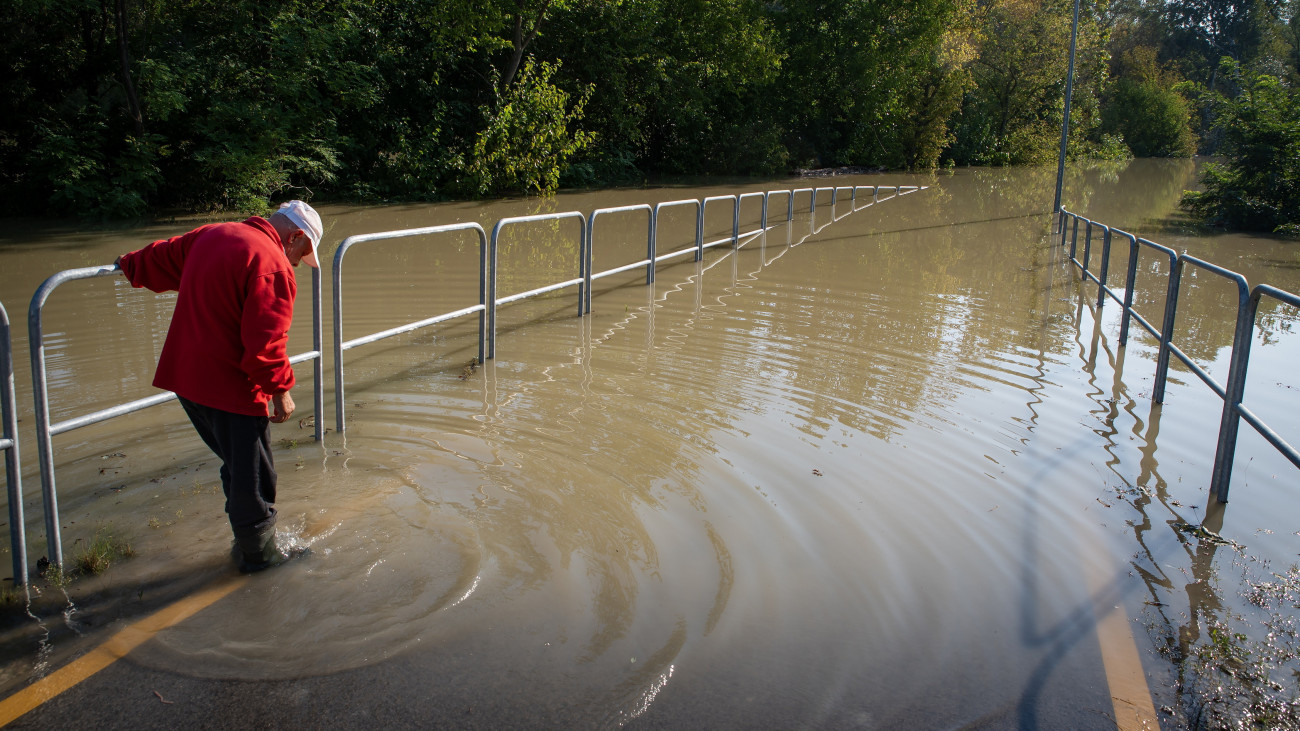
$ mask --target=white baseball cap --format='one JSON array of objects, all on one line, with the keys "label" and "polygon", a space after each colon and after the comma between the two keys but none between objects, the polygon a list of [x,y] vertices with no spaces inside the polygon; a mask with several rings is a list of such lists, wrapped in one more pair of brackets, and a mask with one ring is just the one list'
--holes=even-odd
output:
[{"label": "white baseball cap", "polygon": [[298,200],[293,200],[281,204],[278,212],[284,215],[306,233],[312,245],[311,251],[302,257],[309,266],[319,269],[317,251],[323,232],[321,219],[317,211],[304,201]]}]

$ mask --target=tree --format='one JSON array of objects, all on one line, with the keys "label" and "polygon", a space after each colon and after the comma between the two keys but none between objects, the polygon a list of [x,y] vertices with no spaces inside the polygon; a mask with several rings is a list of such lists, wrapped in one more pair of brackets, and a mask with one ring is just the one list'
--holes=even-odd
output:
[{"label": "tree", "polygon": [[770,115],[772,103],[765,97],[780,67],[779,43],[757,0],[645,0],[641,2],[610,2],[556,10],[551,33],[538,40],[538,55],[563,60],[571,92],[593,88],[583,125],[595,133],[596,141],[574,169],[573,180],[640,179],[643,174],[753,173],[785,169],[778,129]]},{"label": "tree", "polygon": [[[926,96],[915,93],[923,78],[948,61],[942,54],[945,30],[955,23],[966,3],[955,0],[918,0],[907,3],[883,3],[864,0],[832,0],[828,2],[772,4],[769,12],[787,55],[772,93],[781,106],[774,110],[785,129],[784,142],[797,166],[869,165],[899,167],[925,156],[906,148],[908,138],[917,139],[909,124],[915,111],[925,111]],[[943,71],[931,82],[946,89]],[[949,65],[947,74],[958,70]]]},{"label": "tree", "polygon": [[1187,157],[1195,153],[1196,137],[1192,129],[1192,105],[1179,91],[1181,80],[1173,73],[1161,67],[1156,60],[1157,48],[1146,46],[1139,46],[1126,50],[1113,67],[1116,79],[1103,103],[1101,131],[1122,137],[1133,154],[1140,157]]},{"label": "tree", "polygon": [[1202,179],[1203,191],[1186,194],[1182,202],[1193,213],[1209,223],[1239,229],[1268,231],[1300,236],[1300,92],[1283,84],[1278,78],[1246,70],[1238,63],[1225,59],[1222,66],[1223,72],[1241,91],[1233,97],[1210,91],[1210,100],[1216,112],[1216,126],[1224,135],[1225,163],[1206,166]]},{"label": "tree", "polygon": [[569,128],[581,118],[588,93],[570,105],[570,95],[550,83],[559,65],[526,61],[515,83],[500,92],[491,107],[483,110],[489,124],[477,137],[472,149],[461,164],[465,179],[461,192],[479,196],[502,192],[552,192],[557,188],[561,171],[568,161],[593,141],[590,133]]},{"label": "tree", "polygon": [[[978,10],[977,21],[982,29],[979,56],[973,68],[975,88],[966,98],[957,124],[957,144],[950,154],[960,164],[1012,164],[1043,163],[1054,157],[1062,123],[1065,79],[1067,73],[1072,4],[1071,0],[996,0]],[[1071,134],[1085,139],[1098,125],[1099,90],[1107,78],[1104,51],[1105,33],[1099,22],[1104,2],[1088,2],[1082,7],[1077,44],[1076,76],[1073,89]]]}]

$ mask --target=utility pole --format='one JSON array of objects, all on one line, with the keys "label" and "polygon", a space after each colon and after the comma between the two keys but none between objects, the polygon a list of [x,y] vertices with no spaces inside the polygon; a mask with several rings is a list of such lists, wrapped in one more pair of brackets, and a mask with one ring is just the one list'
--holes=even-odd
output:
[{"label": "utility pole", "polygon": [[1059,215],[1062,205],[1062,192],[1065,161],[1068,140],[1072,93],[1080,4],[1080,0],[1074,0],[1068,68],[1065,93],[1064,115],[1062,127],[1055,193],[1055,199],[1052,211],[1052,215],[1059,220]]}]

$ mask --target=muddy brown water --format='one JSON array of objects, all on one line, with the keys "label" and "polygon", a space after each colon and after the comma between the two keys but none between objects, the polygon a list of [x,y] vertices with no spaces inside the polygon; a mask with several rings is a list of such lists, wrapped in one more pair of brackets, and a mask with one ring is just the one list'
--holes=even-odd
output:
[{"label": "muddy brown water", "polygon": [[[788,225],[776,200],[767,235],[660,265],[653,286],[636,270],[597,281],[591,314],[577,318],[575,288],[500,308],[496,357],[475,369],[476,323],[471,317],[347,351],[347,433],[311,440],[311,365],[299,364],[295,419],[274,427],[283,541],[310,551],[138,648],[127,662],[178,678],[297,681],[394,667],[407,681],[397,691],[374,680],[373,702],[422,707],[411,680],[494,719],[524,725],[616,726],[623,723],[851,727],[1106,720],[1111,713],[1090,616],[1098,594],[1127,610],[1157,705],[1179,706],[1173,669],[1157,649],[1171,637],[1197,636],[1212,616],[1241,610],[1234,587],[1244,564],[1282,571],[1300,556],[1300,473],[1244,425],[1230,502],[1211,524],[1250,552],[1199,550],[1179,526],[1203,521],[1221,402],[1185,368],[1175,365],[1164,407],[1150,404],[1156,349],[1143,333],[1119,349],[1117,306],[1098,308],[1049,235],[1053,169],[992,169],[932,177],[895,175],[564,194],[551,199],[356,208],[324,205],[325,345],[331,350],[330,273],[334,248],[348,235],[474,220],[489,231],[499,218],[813,185],[930,185],[915,194],[808,208],[805,193]],[[8,694],[166,601],[233,571],[215,464],[174,402],[54,438],[65,552],[71,556],[104,530],[130,542],[136,555],[62,593],[37,581],[30,614],[7,620],[0,685]],[[110,278],[64,284],[45,313],[51,412],[56,421],[146,396],[173,302]],[[1070,172],[1066,207],[1293,292],[1300,291],[1300,247],[1267,237],[1196,234],[1176,217],[1177,196],[1196,184],[1193,162],[1141,162]],[[25,311],[39,283],[59,270],[110,263],[117,254],[191,227],[185,220],[129,230],[89,231],[18,221],[0,236],[0,297],[13,323],[30,563],[44,553]],[[478,302],[477,251],[472,235],[358,245],[346,257],[344,336],[350,339]],[[1300,437],[1297,313],[1268,305],[1255,344],[1246,401],[1286,438]],[[576,276],[575,226],[568,222],[519,225],[502,236],[499,297]],[[1236,296],[1198,273],[1178,317],[1179,344],[1218,378],[1226,378]],[[614,268],[644,255],[645,213],[603,215],[596,226],[595,270]],[[1144,260],[1135,300],[1158,323],[1164,293],[1161,267]],[[290,353],[310,350],[310,290],[303,266]],[[694,232],[692,209],[664,214],[659,240],[683,248]],[[727,235],[731,210],[709,207],[707,238]],[[325,361],[325,425],[334,428],[332,352]],[[741,228],[758,220],[757,202],[746,203]]]}]

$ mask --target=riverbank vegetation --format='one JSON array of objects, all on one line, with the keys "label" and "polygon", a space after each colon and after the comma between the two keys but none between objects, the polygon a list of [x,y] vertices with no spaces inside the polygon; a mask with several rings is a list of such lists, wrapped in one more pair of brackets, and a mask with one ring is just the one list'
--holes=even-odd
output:
[{"label": "riverbank vegetation", "polygon": [[[1061,122],[1072,0],[915,0],[905,3],[864,2],[787,3],[752,0],[393,0],[177,2],[150,0],[13,0],[0,6],[0,65],[0,213],[72,214],[85,218],[134,217],[162,210],[262,210],[271,198],[372,201],[441,199],[633,183],[666,176],[787,174],[801,169],[844,166],[922,170],[941,166],[1039,163],[1054,159]],[[1221,120],[1244,123],[1230,103],[1251,86],[1244,73],[1265,75],[1293,95],[1300,41],[1296,0],[1083,0],[1079,34],[1070,150],[1083,156],[1179,156],[1241,149]],[[1223,57],[1238,63],[1241,73],[1220,72]],[[1196,210],[1211,210],[1210,197],[1200,198]],[[1206,194],[1243,183],[1238,177]]]}]

